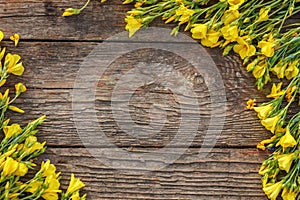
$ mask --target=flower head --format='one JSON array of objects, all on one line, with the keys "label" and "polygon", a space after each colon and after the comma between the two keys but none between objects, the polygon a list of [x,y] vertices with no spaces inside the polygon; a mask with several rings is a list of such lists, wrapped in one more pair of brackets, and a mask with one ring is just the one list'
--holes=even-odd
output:
[{"label": "flower head", "polygon": [[195,39],[202,39],[206,38],[206,36],[208,28],[206,24],[194,24],[192,30],[191,28],[192,37]]},{"label": "flower head", "polygon": [[79,178],[75,178],[73,173],[72,172],[71,177],[70,183],[67,189],[67,193],[66,191],[67,194],[72,194],[77,191],[81,189],[81,188],[85,186],[85,185],[82,181],[81,182]]},{"label": "flower head", "polygon": [[12,36],[10,36],[10,40],[14,41],[15,46],[17,46],[20,38],[19,34],[15,34]]},{"label": "flower head", "polygon": [[289,189],[285,187],[284,188],[282,192],[281,196],[283,200],[292,200],[296,199],[296,196],[297,198],[298,193],[293,191],[292,189]]},{"label": "flower head", "polygon": [[201,44],[204,46],[209,47],[215,47],[217,44],[219,39],[220,33],[216,31],[212,30],[214,29],[209,29],[206,35],[206,37],[201,40]]},{"label": "flower head", "polygon": [[254,99],[250,99],[247,101],[247,106],[245,107],[249,110],[253,110],[255,105],[257,104],[255,102],[257,101]]},{"label": "flower head", "polygon": [[236,40],[239,36],[238,30],[238,26],[234,25],[236,26],[225,25],[227,26],[224,26],[221,30],[221,32],[223,36],[227,41],[231,42],[236,41]]},{"label": "flower head", "polygon": [[191,19],[189,18],[196,12],[192,9],[189,9],[183,5],[181,5],[176,11],[176,15],[181,17],[179,19],[180,23],[178,24],[182,24],[187,22]]},{"label": "flower head", "polygon": [[267,105],[256,107],[254,107],[254,109],[257,113],[259,118],[262,119],[263,119],[267,118],[269,114],[272,110],[273,108],[272,104],[267,104]]},{"label": "flower head", "polygon": [[234,21],[240,17],[240,14],[238,10],[229,10],[225,11],[225,12],[221,19],[224,20],[224,25],[227,25]]},{"label": "flower head", "polygon": [[3,131],[5,135],[5,137],[9,139],[10,138],[14,135],[16,134],[20,134],[22,131],[22,129],[19,124],[13,124],[10,126],[5,126],[3,127]]},{"label": "flower head", "polygon": [[276,199],[280,192],[282,188],[282,182],[280,181],[281,182],[267,184],[266,187],[263,188],[263,190],[268,197],[268,198],[272,200],[276,200]]},{"label": "flower head", "polygon": [[280,115],[276,115],[276,116],[269,118],[263,119],[261,122],[261,123],[266,129],[271,131],[273,134],[274,132],[278,122],[281,118],[281,116]]},{"label": "flower head", "polygon": [[289,65],[287,69],[286,67],[285,74],[286,78],[289,80],[293,78],[298,75],[299,71],[298,66],[297,68],[298,62],[300,60],[296,60],[293,62],[289,63]]},{"label": "flower head", "polygon": [[243,38],[240,37],[238,38],[237,39],[238,44],[235,45],[233,49],[234,49],[234,52],[238,53],[243,60],[245,57],[249,57],[255,55],[256,51],[256,49],[253,45],[249,45]]},{"label": "flower head", "polygon": [[278,146],[280,145],[284,148],[282,149],[286,149],[288,147],[294,147],[297,143],[293,136],[291,135],[289,127],[287,127],[285,135],[281,137],[281,138],[277,144],[275,145]]},{"label": "flower head", "polygon": [[141,19],[137,19],[134,17],[130,15],[128,16],[126,16],[125,21],[127,24],[126,23],[125,29],[129,31],[129,37],[132,37],[135,33],[135,32],[139,30],[143,25],[141,22]]},{"label": "flower head", "polygon": [[276,87],[276,85],[274,82],[272,86],[271,93],[268,95],[266,96],[269,98],[277,98],[283,95],[285,91],[283,90],[281,90],[282,82],[280,82]]},{"label": "flower head", "polygon": [[279,167],[281,170],[285,170],[288,173],[290,169],[291,165],[292,164],[295,153],[292,153],[288,154],[283,154],[278,156],[277,159]]}]

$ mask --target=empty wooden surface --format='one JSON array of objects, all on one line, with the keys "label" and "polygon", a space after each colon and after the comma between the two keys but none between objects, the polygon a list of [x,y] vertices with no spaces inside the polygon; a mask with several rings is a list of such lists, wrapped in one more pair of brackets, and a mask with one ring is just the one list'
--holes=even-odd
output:
[{"label": "empty wooden surface", "polygon": [[[256,98],[258,102],[262,102],[269,91],[257,92],[254,86],[254,77],[246,72],[237,56],[233,55],[224,58],[218,49],[206,49],[213,59],[223,79],[226,91],[226,117],[224,127],[214,149],[206,149],[208,154],[205,158],[201,158],[196,154],[200,151],[209,121],[209,94],[205,85],[197,82],[197,77],[191,77],[199,96],[190,98],[197,98],[201,100],[204,106],[200,124],[194,140],[187,150],[173,163],[169,164],[164,168],[140,174],[124,165],[124,171],[117,171],[91,155],[82,142],[88,135],[78,135],[74,122],[74,115],[77,111],[72,109],[72,98],[74,84],[79,68],[84,59],[96,46],[109,37],[124,30],[124,17],[132,5],[122,5],[120,1],[113,0],[104,4],[94,1],[81,15],[63,19],[61,15],[65,7],[79,7],[85,3],[81,1],[44,0],[40,1],[2,0],[0,4],[0,28],[6,35],[6,40],[2,43],[10,48],[10,52],[21,54],[26,70],[24,76],[15,78],[9,81],[10,85],[18,81],[24,82],[29,90],[15,103],[26,111],[25,115],[15,114],[14,120],[25,123],[43,114],[47,114],[47,121],[40,127],[39,140],[47,140],[48,148],[47,153],[40,158],[50,158],[63,173],[63,187],[66,188],[66,182],[71,172],[76,173],[87,185],[84,190],[88,195],[88,199],[252,199],[265,199],[260,183],[260,177],[257,173],[261,162],[267,157],[268,152],[257,151],[255,147],[259,141],[271,136],[260,124],[254,112],[246,111],[245,102],[250,98]],[[92,99],[84,103],[95,103],[101,128],[112,143],[130,152],[152,152],[167,145],[176,134],[176,127],[180,122],[175,107],[168,103],[172,95],[167,91],[157,87],[140,88],[137,92],[137,96],[130,103],[135,109],[131,116],[137,123],[148,123],[147,113],[150,109],[142,94],[151,93],[151,103],[162,103],[166,100],[165,106],[169,109],[169,116],[174,120],[157,134],[146,138],[136,138],[123,132],[119,129],[110,112],[110,94],[112,90],[112,81],[117,72],[129,69],[136,63],[164,62],[187,72],[190,68],[187,62],[173,55],[167,53],[149,49],[145,49],[119,58],[111,65],[111,69],[98,84],[96,95],[96,102]],[[14,33],[19,33],[22,38],[18,47],[13,47],[12,42],[8,40],[8,36]],[[102,144],[97,146],[89,146],[96,151],[109,151],[109,146]],[[185,130],[181,137],[182,141],[189,134],[189,130]],[[155,26],[166,27],[163,23],[157,20]],[[122,163],[131,162],[125,158],[116,161]],[[173,147],[179,149],[184,147]]]}]

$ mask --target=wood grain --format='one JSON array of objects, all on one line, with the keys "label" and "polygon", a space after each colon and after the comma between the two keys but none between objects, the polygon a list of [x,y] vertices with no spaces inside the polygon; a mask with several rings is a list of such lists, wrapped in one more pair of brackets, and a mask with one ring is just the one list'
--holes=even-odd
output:
[{"label": "wood grain", "polygon": [[[223,199],[252,199],[257,200],[265,199],[260,184],[260,175],[256,174],[260,164],[267,154],[251,149],[215,149],[202,159],[199,158],[198,153],[199,149],[195,148],[189,149],[178,160],[162,169],[154,171],[139,171],[126,168],[127,162],[137,162],[126,158],[118,158],[111,155],[112,161],[121,163],[123,167],[123,171],[111,169],[108,163],[104,163],[95,158],[97,154],[91,156],[87,150],[82,148],[49,148],[46,155],[41,158],[49,158],[56,164],[59,171],[62,171],[63,188],[66,188],[66,183],[71,173],[75,173],[80,178],[87,183],[84,192],[88,193],[88,199],[198,199]],[[153,151],[146,149],[131,148],[129,152],[139,153]],[[100,153],[108,149],[102,148],[96,150]]]},{"label": "wood grain", "polygon": [[[20,48],[12,49],[16,53],[20,53],[26,68],[25,75],[21,78],[17,77],[10,81],[11,85],[19,81],[25,82],[29,90],[15,103],[26,111],[28,120],[46,114],[48,119],[41,128],[41,136],[51,145],[82,146],[82,142],[78,136],[74,123],[74,114],[78,114],[76,110],[72,110],[72,103],[81,103],[72,101],[73,86],[82,61],[97,43],[84,42],[70,42],[66,43],[54,42],[25,42],[20,44]],[[150,50],[143,50],[123,56],[116,60],[108,69],[101,79],[96,90],[96,98],[84,100],[85,105],[96,103],[98,119],[95,123],[102,124],[101,130],[119,146],[153,146],[158,147],[165,146],[175,135],[179,117],[178,108],[175,104],[168,105],[174,96],[168,90],[155,86],[140,89],[132,100],[131,104],[135,110],[131,116],[141,123],[147,123],[147,114],[149,107],[147,101],[143,95],[148,94],[148,98],[153,99],[149,102],[159,104],[162,110],[158,110],[156,114],[163,115],[163,111],[167,110],[170,118],[174,118],[169,125],[156,135],[145,140],[131,137],[118,128],[111,113],[111,105],[110,96],[113,90],[114,78],[138,63],[164,63],[172,65],[179,70],[185,70],[187,77],[192,77],[197,96],[193,97],[199,102],[201,119],[198,131],[193,143],[193,147],[201,145],[206,134],[211,111],[210,94],[205,85],[190,73],[188,63],[180,58],[169,53]],[[261,140],[269,135],[259,123],[255,113],[245,109],[245,104],[250,94],[254,94],[251,98],[256,98],[259,102],[264,100],[263,93],[258,93],[253,86],[255,81],[241,66],[237,56],[221,57],[219,51],[207,49],[214,60],[223,79],[226,91],[226,119],[223,130],[216,146],[244,146],[253,147]],[[183,139],[190,134],[189,129],[183,132]],[[23,115],[17,115],[16,119],[21,121]],[[185,113],[194,115],[190,110]],[[125,104],[121,100],[120,104]]]}]

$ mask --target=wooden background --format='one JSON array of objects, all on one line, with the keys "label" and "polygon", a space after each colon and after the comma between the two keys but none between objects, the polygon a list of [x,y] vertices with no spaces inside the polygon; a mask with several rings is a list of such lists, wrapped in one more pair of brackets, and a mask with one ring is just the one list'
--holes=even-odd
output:
[{"label": "wooden background", "polygon": [[[10,84],[21,81],[27,85],[28,91],[17,101],[17,105],[26,111],[25,115],[15,115],[15,121],[27,122],[43,114],[47,114],[47,120],[40,128],[39,141],[47,141],[48,148],[46,154],[40,158],[50,158],[57,166],[58,170],[62,172],[63,188],[65,188],[71,172],[74,173],[86,183],[84,191],[88,195],[88,199],[226,199],[266,199],[261,188],[260,177],[257,173],[261,163],[267,156],[268,152],[261,152],[255,149],[257,142],[270,136],[260,124],[254,112],[247,111],[244,106],[249,97],[256,98],[258,102],[262,102],[268,91],[258,93],[254,87],[254,78],[246,72],[237,56],[233,55],[224,58],[218,49],[206,49],[212,57],[222,75],[227,94],[226,118],[224,129],[215,147],[205,159],[200,159],[197,154],[201,146],[208,121],[204,119],[201,123],[197,134],[191,146],[178,160],[162,169],[144,174],[140,174],[133,171],[122,172],[112,169],[91,156],[80,140],[74,124],[72,108],[72,97],[73,85],[82,60],[92,51],[95,46],[114,34],[124,31],[124,18],[131,5],[122,5],[120,1],[110,0],[104,4],[94,1],[81,15],[68,18],[60,17],[65,7],[81,7],[85,1],[65,0],[42,0],[38,1],[30,0],[0,0],[0,28],[6,35],[4,45],[9,47],[10,51],[21,55],[26,69],[24,76],[11,79]],[[103,129],[112,142],[122,148],[134,152],[150,152],[154,149],[162,148],[172,139],[174,132],[171,125],[153,137],[142,140],[127,135],[121,131],[117,131],[115,121],[99,118],[100,123],[104,124]],[[186,67],[184,62],[178,58],[166,55],[162,52],[148,51],[141,51],[139,56],[135,54],[130,57],[122,57],[114,63],[114,67],[124,70],[136,62],[151,62],[151,60],[159,62],[158,57],[162,56],[170,63],[182,67]],[[106,82],[102,80],[102,86],[97,93],[97,105],[100,113],[109,110],[109,97],[100,94],[110,92],[109,77]],[[148,105],[144,104],[144,99],[136,98],[132,103],[136,111],[131,114],[140,123],[147,122]],[[170,97],[169,93],[163,90],[141,88],[140,95],[151,91],[154,103]],[[20,34],[22,39],[16,49],[7,37],[16,32]],[[156,21],[152,26],[167,27],[172,27],[172,25],[165,26],[162,21]],[[198,90],[204,94],[210,95],[205,89],[205,85],[199,85]],[[99,147],[89,147],[103,149],[110,148],[104,145]],[[205,105],[209,107],[209,97]],[[175,117],[177,112],[172,112]],[[173,125],[177,124],[176,118]]]}]

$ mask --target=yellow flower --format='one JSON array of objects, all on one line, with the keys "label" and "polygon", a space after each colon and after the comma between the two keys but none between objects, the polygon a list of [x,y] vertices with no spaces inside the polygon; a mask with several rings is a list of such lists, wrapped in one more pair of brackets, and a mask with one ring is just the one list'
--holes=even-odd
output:
[{"label": "yellow flower", "polygon": [[271,93],[268,95],[266,96],[269,98],[277,98],[283,95],[285,91],[283,90],[281,90],[282,82],[280,82],[276,87],[276,85],[274,82],[272,86]]},{"label": "yellow flower", "polygon": [[80,14],[81,11],[78,9],[71,8],[67,8],[62,15],[64,17],[73,16],[71,15],[76,15]]},{"label": "yellow flower", "polygon": [[15,175],[18,176],[25,176],[27,174],[28,170],[27,166],[23,163],[20,162],[16,171],[15,170]]},{"label": "yellow flower", "polygon": [[285,134],[285,135],[281,137],[281,138],[277,144],[275,145],[277,146],[281,145],[282,146],[284,150],[288,147],[294,147],[297,143],[293,136],[291,135],[289,127],[288,126]]},{"label": "yellow flower", "polygon": [[265,74],[266,68],[266,64],[259,64],[255,66],[252,72],[252,73],[256,79],[260,78]]},{"label": "yellow flower", "polygon": [[5,126],[3,127],[3,131],[5,135],[5,137],[9,139],[10,138],[15,134],[20,134],[22,131],[22,129],[19,124],[13,124],[10,126]]},{"label": "yellow flower", "polygon": [[20,93],[26,92],[26,86],[21,83],[17,83],[16,85],[15,83],[15,89],[17,94]]},{"label": "yellow flower", "polygon": [[295,153],[292,153],[288,154],[283,154],[278,156],[277,159],[279,167],[281,170],[285,170],[288,173],[290,169],[291,165],[292,164]]},{"label": "yellow flower", "polygon": [[291,189],[284,188],[282,192],[281,196],[283,200],[295,200],[298,194],[298,193],[295,192]]},{"label": "yellow flower", "polygon": [[243,60],[245,57],[249,57],[255,55],[256,51],[256,49],[253,45],[249,45],[243,38],[239,37],[237,40],[238,44],[234,45],[234,52],[238,53]]},{"label": "yellow flower", "polygon": [[279,79],[284,78],[285,69],[286,69],[288,63],[282,64],[282,61],[281,61],[278,63],[272,68],[269,70],[272,72],[276,75],[277,75],[277,76]]},{"label": "yellow flower", "polygon": [[6,79],[3,79],[0,83],[0,87],[1,87],[6,83]]},{"label": "yellow flower", "polygon": [[286,98],[289,103],[292,99],[293,94],[296,90],[297,88],[298,87],[294,85],[294,86],[288,88],[287,92],[286,93]]},{"label": "yellow flower", "polygon": [[125,21],[127,23],[125,27],[125,29],[129,31],[129,37],[132,37],[136,31],[137,31],[144,25],[141,23],[141,19],[137,19],[132,16],[126,16]]},{"label": "yellow flower", "polygon": [[0,43],[2,41],[4,37],[4,34],[1,30],[0,32]]},{"label": "yellow flower", "polygon": [[72,194],[77,191],[81,189],[81,188],[85,186],[85,185],[82,181],[81,182],[79,178],[75,178],[73,173],[72,172],[71,177],[70,183],[69,185],[66,193],[68,194]]},{"label": "yellow flower", "polygon": [[274,184],[272,183],[265,185],[267,186],[263,188],[263,190],[270,200],[276,200],[277,197],[281,190],[282,186],[282,182],[281,181]]},{"label": "yellow flower", "polygon": [[299,71],[298,66],[297,68],[298,62],[300,60],[295,60],[294,62],[290,63],[288,67],[285,71],[285,75],[288,80],[292,79],[293,78],[298,75]]},{"label": "yellow flower", "polygon": [[256,104],[255,102],[257,101],[254,99],[250,99],[247,101],[247,106],[245,107],[249,110],[253,110],[253,109]]},{"label": "yellow flower", "polygon": [[137,8],[141,7],[144,3],[145,2],[136,2],[134,6],[136,8]]},{"label": "yellow flower", "polygon": [[264,140],[260,142],[257,146],[257,149],[265,150],[266,149],[265,145],[268,144],[269,144],[274,141],[277,137],[275,134],[274,136],[269,139]]},{"label": "yellow flower", "polygon": [[181,17],[179,19],[180,23],[178,24],[182,24],[185,23],[189,21],[191,16],[195,13],[195,11],[191,9],[189,9],[183,5],[181,5],[176,11],[176,15]]},{"label": "yellow flower", "polygon": [[273,133],[274,133],[276,126],[278,122],[281,118],[281,116],[280,115],[276,115],[276,116],[269,118],[263,119],[261,122],[262,125],[268,130],[269,130]]},{"label": "yellow flower", "polygon": [[58,198],[58,194],[56,194],[61,192],[61,190],[59,190],[60,184],[59,182],[54,176],[50,175],[51,176],[47,176],[45,180],[45,184],[48,186],[46,190],[44,192],[42,196],[45,200],[57,200]]},{"label": "yellow flower", "polygon": [[238,26],[234,25],[236,26],[225,25],[227,26],[224,26],[221,30],[223,36],[226,40],[231,42],[236,41],[237,38],[239,37],[238,32]]},{"label": "yellow flower", "polygon": [[56,169],[55,165],[51,164],[50,165],[50,160],[45,161],[47,162],[42,162],[41,169],[41,170],[43,173],[42,175],[45,177],[52,176],[56,178],[61,174],[59,173],[56,174]]},{"label": "yellow flower", "polygon": [[10,36],[10,40],[14,41],[15,46],[17,46],[20,38],[19,34],[15,34],[12,36]]},{"label": "yellow flower", "polygon": [[15,172],[18,168],[19,163],[10,157],[8,157],[4,163],[3,170],[4,177],[5,176],[9,176],[15,173]]},{"label": "yellow flower", "polygon": [[206,37],[201,40],[201,44],[204,46],[209,47],[213,47],[217,44],[220,34],[220,33],[215,31],[211,29],[209,29],[206,35]]},{"label": "yellow flower", "polygon": [[24,113],[25,111],[15,106],[12,106],[10,105],[9,104],[8,109],[13,111],[16,112],[20,113]]},{"label": "yellow flower", "polygon": [[266,8],[261,8],[259,12],[259,16],[258,21],[265,21],[269,19],[268,12],[270,11],[265,9]]},{"label": "yellow flower", "polygon": [[24,66],[23,68],[22,62],[18,63],[19,62],[21,58],[20,56],[16,54],[12,54],[8,53],[5,58],[5,64],[4,62],[5,67],[7,64],[8,73],[12,73],[12,74],[20,76],[22,75],[24,71]]},{"label": "yellow flower", "polygon": [[272,104],[268,104],[264,106],[254,107],[254,109],[257,113],[259,118],[262,119],[263,119],[267,118],[269,114],[273,108]]},{"label": "yellow flower", "polygon": [[73,193],[71,197],[71,200],[80,200],[79,192],[78,191],[74,193]]},{"label": "yellow flower", "polygon": [[258,47],[261,48],[261,53],[266,56],[268,57],[272,57],[274,54],[274,50],[273,46],[274,44],[273,42],[265,41],[262,41],[258,42]]},{"label": "yellow flower", "polygon": [[208,29],[206,24],[194,24],[192,30],[191,28],[192,37],[195,39],[202,39],[206,38],[207,31]]},{"label": "yellow flower", "polygon": [[39,189],[42,185],[42,182],[40,181],[34,181],[30,182],[28,186],[30,187],[25,191],[27,192],[34,193],[39,190]]},{"label": "yellow flower", "polygon": [[232,10],[236,10],[243,4],[245,0],[228,0],[229,6],[230,4],[230,9]]},{"label": "yellow flower", "polygon": [[224,25],[227,25],[234,21],[240,17],[240,14],[238,10],[229,10],[225,11],[225,12],[221,19],[224,20]]}]

